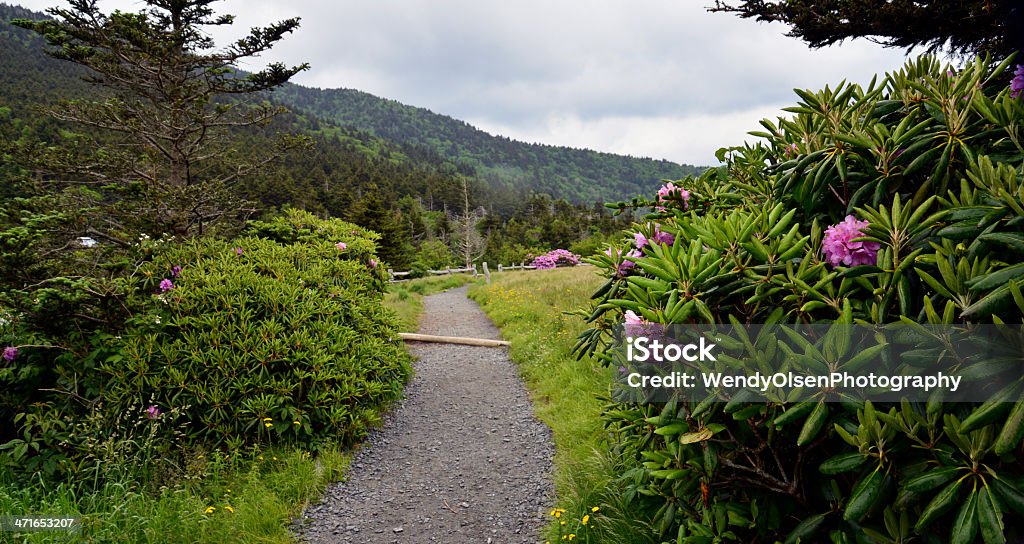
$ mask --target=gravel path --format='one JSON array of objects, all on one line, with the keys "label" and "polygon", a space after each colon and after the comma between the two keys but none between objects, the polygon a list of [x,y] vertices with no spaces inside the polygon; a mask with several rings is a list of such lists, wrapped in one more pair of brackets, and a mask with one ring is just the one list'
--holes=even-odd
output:
[{"label": "gravel path", "polygon": [[[439,344],[409,343],[412,352],[418,359],[415,378],[406,389],[407,400],[387,418],[382,430],[374,431],[352,461],[347,480],[328,489],[322,503],[309,507],[296,531],[307,542],[402,543],[538,543],[552,492],[550,473],[553,450],[549,429],[533,417],[529,397],[505,349]],[[499,332],[477,305],[466,297],[465,287],[426,297],[420,333],[499,339]]]}]

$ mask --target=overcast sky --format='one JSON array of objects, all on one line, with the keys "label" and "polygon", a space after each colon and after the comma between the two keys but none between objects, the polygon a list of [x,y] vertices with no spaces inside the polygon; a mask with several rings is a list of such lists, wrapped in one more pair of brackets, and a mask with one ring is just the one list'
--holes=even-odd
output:
[{"label": "overcast sky", "polygon": [[[214,5],[218,12],[237,15],[233,31],[213,34],[221,40],[237,37],[251,27],[287,17],[302,17],[302,27],[261,60],[311,64],[311,69],[295,78],[296,83],[325,88],[353,88],[458,118],[487,131],[525,141],[563,145],[705,165],[713,163],[716,148],[741,144],[762,118],[780,116],[780,108],[794,103],[793,87],[816,89],[846,79],[860,83],[903,64],[904,53],[860,40],[821,50],[809,50],[802,42],[784,35],[787,28],[704,11],[711,0],[345,0],[336,2],[305,0],[227,0]],[[131,0],[100,0],[101,9],[139,10],[142,2]],[[57,4],[56,0],[8,0],[38,10]]]}]

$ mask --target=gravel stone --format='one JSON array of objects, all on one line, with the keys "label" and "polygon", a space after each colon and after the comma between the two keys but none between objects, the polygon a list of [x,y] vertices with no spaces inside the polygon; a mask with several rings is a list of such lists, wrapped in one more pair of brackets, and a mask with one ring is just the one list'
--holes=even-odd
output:
[{"label": "gravel stone", "polygon": [[[300,540],[311,543],[361,542],[366,543],[539,543],[553,495],[551,468],[553,452],[550,430],[533,416],[531,401],[514,364],[509,360],[507,349],[443,344],[409,343],[410,352],[417,357],[415,376],[406,389],[406,399],[386,417],[383,427],[372,432],[352,461],[346,481],[328,488],[320,503],[310,506],[292,527]],[[462,287],[426,297],[419,332],[425,334],[501,339],[498,331]]]}]

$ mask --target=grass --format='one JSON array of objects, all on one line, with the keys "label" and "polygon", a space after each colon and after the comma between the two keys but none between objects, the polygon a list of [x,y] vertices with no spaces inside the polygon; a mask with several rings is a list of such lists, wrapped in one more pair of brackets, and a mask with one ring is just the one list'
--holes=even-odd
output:
[{"label": "grass", "polygon": [[466,274],[453,274],[420,278],[404,282],[390,284],[384,299],[384,305],[396,313],[400,324],[400,332],[414,332],[418,330],[418,320],[423,308],[422,300],[424,296],[464,285],[474,280],[473,276]]},{"label": "grass", "polygon": [[[582,319],[565,313],[586,307],[590,296],[604,281],[591,266],[541,271],[513,272],[494,275],[491,285],[475,284],[469,292],[501,330],[503,337],[511,342],[510,355],[519,368],[533,399],[535,415],[552,429],[555,448],[555,484],[559,518],[552,517],[547,536],[553,541],[560,541],[562,537],[574,532],[577,542],[655,542],[653,534],[621,498],[614,480],[623,470],[622,461],[609,455],[608,438],[603,430],[601,416],[614,371],[588,359],[577,362],[571,352],[577,336],[586,327]],[[588,524],[584,527],[580,521],[589,514]]]},{"label": "grass", "polygon": [[209,543],[238,542],[287,543],[295,541],[287,529],[290,521],[299,515],[308,503],[322,495],[328,484],[341,478],[349,462],[349,455],[339,450],[322,451],[315,457],[298,449],[264,451],[252,459],[232,459],[221,456],[197,457],[193,462],[203,477],[152,491],[140,489],[141,482],[128,474],[90,489],[88,485],[61,484],[49,489],[38,484],[27,488],[9,481],[0,483],[0,515],[80,516],[82,529],[78,532],[0,533],[0,542]]}]

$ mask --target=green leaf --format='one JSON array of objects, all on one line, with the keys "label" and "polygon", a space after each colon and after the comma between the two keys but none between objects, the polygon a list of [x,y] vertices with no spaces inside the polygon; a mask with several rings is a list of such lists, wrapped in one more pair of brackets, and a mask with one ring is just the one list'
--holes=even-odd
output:
[{"label": "green leaf", "polygon": [[978,492],[972,492],[962,506],[953,524],[951,533],[950,544],[971,544],[974,540],[978,530],[977,508],[978,498]]},{"label": "green leaf", "polygon": [[1004,533],[1004,528],[1002,518],[1002,513],[998,502],[988,487],[983,487],[978,494],[977,514],[982,541],[986,544],[1006,544],[1006,539]]},{"label": "green leaf", "polygon": [[860,521],[869,511],[882,494],[886,477],[885,473],[880,466],[860,480],[854,488],[847,502],[843,517],[849,521]]},{"label": "green leaf", "polygon": [[857,470],[869,457],[863,453],[855,452],[840,454],[832,457],[820,464],[819,471],[824,474],[831,475]]},{"label": "green leaf", "polygon": [[1004,286],[1011,281],[1024,277],[1024,263],[1019,263],[976,278],[973,278],[967,282],[970,288],[975,291],[984,291],[1000,286]]},{"label": "green leaf", "polygon": [[775,418],[773,423],[777,426],[782,426],[799,419],[810,412],[818,403],[815,401],[804,401],[790,407],[784,412]]},{"label": "green leaf", "polygon": [[964,479],[960,479],[951,483],[933,498],[923,510],[914,528],[915,532],[922,534],[924,530],[936,519],[956,504]]},{"label": "green leaf", "polygon": [[973,431],[991,423],[1007,414],[1014,405],[1009,400],[1013,398],[1017,389],[1016,384],[1011,384],[998,392],[992,398],[973,410],[971,414],[962,421],[959,431],[965,434]]},{"label": "green leaf", "polygon": [[819,401],[808,417],[798,437],[797,442],[797,446],[803,446],[811,442],[819,433],[824,426],[828,419],[830,411],[827,405],[824,401]]},{"label": "green leaf", "polygon": [[1000,433],[996,439],[994,446],[994,450],[997,455],[1004,455],[1017,448],[1024,437],[1024,402],[1018,402],[1014,404]]},{"label": "green leaf", "polygon": [[793,529],[793,530],[787,537],[784,544],[808,543],[813,541],[812,538],[816,533],[824,521],[829,512],[826,512],[809,517],[805,519]]},{"label": "green leaf", "polygon": [[959,469],[955,467],[945,467],[938,469],[928,469],[922,474],[906,481],[903,485],[903,489],[909,492],[919,493],[931,490],[947,483],[955,478]]},{"label": "green leaf", "polygon": [[684,422],[676,422],[665,426],[659,427],[653,433],[663,436],[680,434],[688,430],[688,425]]}]

